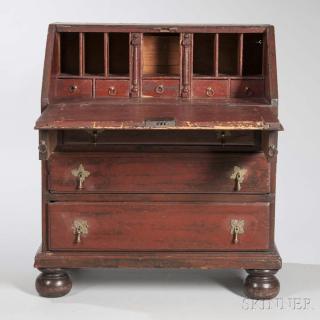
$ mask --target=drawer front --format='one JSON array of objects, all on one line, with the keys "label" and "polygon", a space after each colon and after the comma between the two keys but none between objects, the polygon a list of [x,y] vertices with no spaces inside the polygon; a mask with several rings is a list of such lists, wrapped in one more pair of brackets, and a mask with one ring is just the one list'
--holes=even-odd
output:
[{"label": "drawer front", "polygon": [[228,97],[228,91],[229,86],[228,85],[229,81],[227,80],[193,80],[192,83],[192,96],[195,98],[224,98]]},{"label": "drawer front", "polygon": [[229,250],[233,251],[248,250],[265,250],[269,248],[269,203],[234,204],[210,203],[134,203],[52,203],[48,204],[49,222],[49,250],[59,250],[136,251],[206,251]]},{"label": "drawer front", "polygon": [[238,98],[249,98],[260,97],[264,97],[264,80],[231,80],[231,97]]},{"label": "drawer front", "polygon": [[260,139],[260,132],[254,131],[231,131],[221,130],[213,132],[211,131],[198,131],[196,136],[193,131],[174,132],[163,130],[152,130],[146,133],[144,130],[124,130],[126,131],[109,130],[99,131],[95,137],[92,132],[84,130],[64,130],[61,138],[63,145],[68,146],[85,145],[89,145],[93,143],[98,144],[140,144],[157,145],[161,144],[170,145],[209,145],[225,147],[225,146],[258,147]]},{"label": "drawer front", "polygon": [[56,153],[51,156],[48,166],[49,170],[48,180],[50,192],[110,192],[133,193],[214,193],[218,192],[235,193],[268,193],[270,189],[270,166],[263,153],[177,153],[136,152],[128,153],[111,153],[90,154],[70,153]]},{"label": "drawer front", "polygon": [[92,97],[92,80],[86,79],[82,80],[74,79],[60,79],[56,80],[56,85],[55,96],[58,97]]},{"label": "drawer front", "polygon": [[95,93],[96,97],[128,97],[129,95],[129,81],[127,80],[96,80],[96,82]]},{"label": "drawer front", "polygon": [[142,95],[148,97],[178,97],[179,95],[179,80],[168,80],[159,79],[155,80],[143,80]]}]

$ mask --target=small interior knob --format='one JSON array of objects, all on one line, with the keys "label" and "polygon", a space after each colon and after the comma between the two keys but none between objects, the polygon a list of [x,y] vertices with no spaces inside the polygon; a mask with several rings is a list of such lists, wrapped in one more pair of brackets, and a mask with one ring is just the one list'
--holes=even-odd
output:
[{"label": "small interior knob", "polygon": [[161,83],[161,85],[158,85],[155,89],[156,93],[161,94],[164,92],[164,87]]}]

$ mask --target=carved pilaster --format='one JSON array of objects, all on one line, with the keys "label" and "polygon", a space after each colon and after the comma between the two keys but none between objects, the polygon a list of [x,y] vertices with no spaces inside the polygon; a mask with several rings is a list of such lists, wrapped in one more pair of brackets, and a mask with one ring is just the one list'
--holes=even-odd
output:
[{"label": "carved pilaster", "polygon": [[131,96],[134,97],[139,97],[140,93],[141,73],[141,43],[142,37],[141,33],[132,33],[131,38],[131,54],[132,58],[131,67]]},{"label": "carved pilaster", "polygon": [[184,99],[190,97],[190,92],[191,72],[191,68],[190,64],[191,58],[191,53],[192,37],[190,33],[184,33],[182,36],[182,42],[181,40],[182,48],[182,78],[181,95]]}]

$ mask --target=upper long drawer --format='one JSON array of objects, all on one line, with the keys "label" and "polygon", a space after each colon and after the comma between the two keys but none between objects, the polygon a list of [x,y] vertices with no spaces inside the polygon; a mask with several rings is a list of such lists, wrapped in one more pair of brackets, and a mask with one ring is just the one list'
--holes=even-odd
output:
[{"label": "upper long drawer", "polygon": [[49,161],[48,167],[49,171],[49,191],[54,192],[99,192],[132,193],[235,193],[270,193],[270,166],[263,153],[166,153],[144,152],[130,153],[120,152],[118,153],[59,153],[53,154]]}]

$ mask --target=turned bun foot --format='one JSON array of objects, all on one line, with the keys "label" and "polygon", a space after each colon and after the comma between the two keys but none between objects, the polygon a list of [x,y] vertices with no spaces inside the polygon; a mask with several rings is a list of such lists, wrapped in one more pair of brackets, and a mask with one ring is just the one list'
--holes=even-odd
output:
[{"label": "turned bun foot", "polygon": [[280,288],[280,284],[277,278],[274,276],[278,270],[269,270],[263,269],[265,270],[255,269],[246,270],[249,274],[245,280],[244,287],[245,293],[249,298],[258,300],[261,299],[271,299],[277,296],[279,292]]},{"label": "turned bun foot", "polygon": [[68,274],[64,271],[59,269],[43,269],[39,271],[43,272],[37,277],[35,285],[36,289],[40,296],[51,298],[60,297],[65,295],[69,293],[72,287],[72,283],[70,278]]}]

